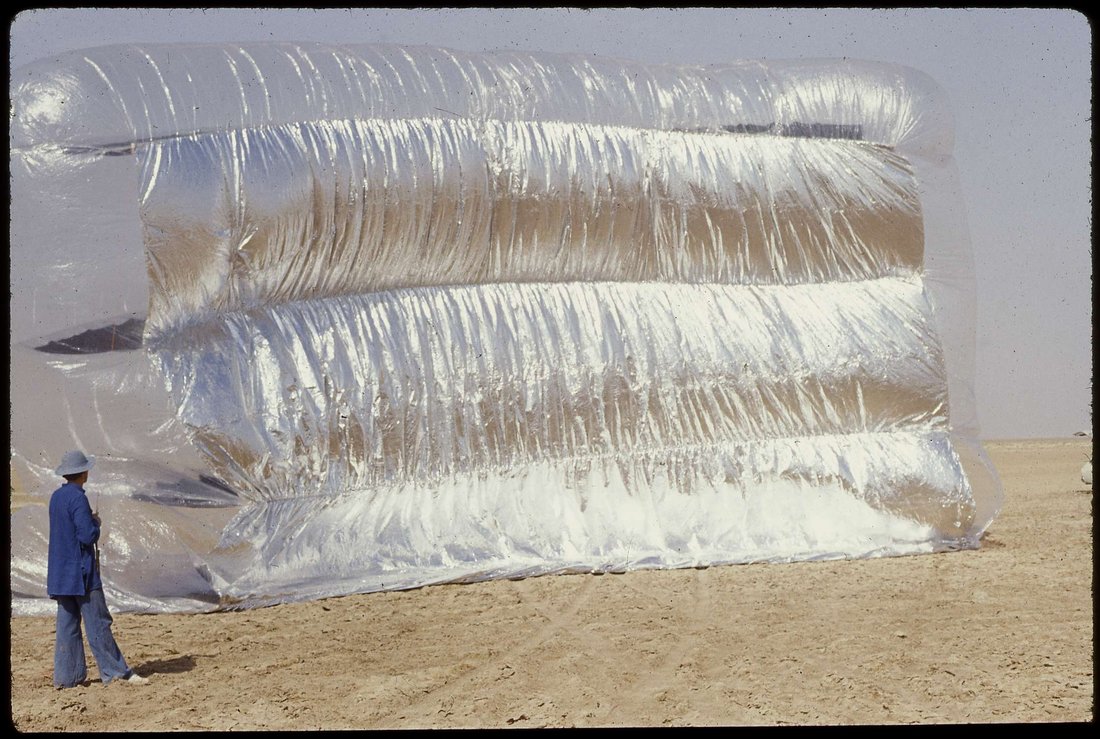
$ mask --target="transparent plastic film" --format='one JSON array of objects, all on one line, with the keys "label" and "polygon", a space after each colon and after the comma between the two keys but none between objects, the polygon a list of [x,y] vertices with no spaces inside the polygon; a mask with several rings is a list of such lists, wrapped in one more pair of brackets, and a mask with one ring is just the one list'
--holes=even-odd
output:
[{"label": "transparent plastic film", "polygon": [[539,574],[912,554],[975,546],[1000,507],[1000,483],[980,444],[973,402],[973,268],[953,160],[951,112],[936,84],[912,69],[846,60],[752,61],[693,68],[523,52],[472,53],[412,47],[258,44],[104,46],[29,65],[12,72],[12,342],[13,611],[45,613],[46,500],[59,483],[51,471],[63,452],[76,446],[99,458],[90,487],[107,532],[101,545],[108,596],[116,610],[210,610],[424,585]]}]

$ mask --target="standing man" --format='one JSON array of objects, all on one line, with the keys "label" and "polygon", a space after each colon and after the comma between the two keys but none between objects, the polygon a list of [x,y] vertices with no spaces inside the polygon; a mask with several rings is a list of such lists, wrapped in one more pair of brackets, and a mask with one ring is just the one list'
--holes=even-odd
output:
[{"label": "standing man", "polygon": [[100,518],[92,510],[83,489],[95,460],[76,450],[65,453],[56,472],[67,481],[52,494],[49,505],[49,546],[46,593],[58,603],[57,613],[54,664],[54,684],[57,689],[77,686],[87,679],[81,620],[87,625],[87,639],[104,685],[118,679],[135,684],[145,684],[149,680],[138,675],[129,668],[112,634],[111,625],[113,621],[106,604],[99,571],[96,544],[100,536]]}]

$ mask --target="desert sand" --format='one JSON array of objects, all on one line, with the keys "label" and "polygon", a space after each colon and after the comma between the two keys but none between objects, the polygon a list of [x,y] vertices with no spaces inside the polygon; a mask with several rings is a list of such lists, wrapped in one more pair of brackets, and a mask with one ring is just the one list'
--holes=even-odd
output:
[{"label": "desert sand", "polygon": [[150,678],[149,685],[102,684],[89,654],[89,685],[60,691],[51,687],[53,617],[11,619],[11,718],[17,731],[144,731],[760,725],[797,725],[1092,721],[1093,713],[1092,489],[1080,480],[1081,465],[1091,457],[1091,438],[989,442],[986,448],[1004,480],[1006,502],[977,550],[884,559],[749,565],[598,575],[562,575],[360,595],[239,612],[181,615],[116,614],[115,634],[132,667]]}]

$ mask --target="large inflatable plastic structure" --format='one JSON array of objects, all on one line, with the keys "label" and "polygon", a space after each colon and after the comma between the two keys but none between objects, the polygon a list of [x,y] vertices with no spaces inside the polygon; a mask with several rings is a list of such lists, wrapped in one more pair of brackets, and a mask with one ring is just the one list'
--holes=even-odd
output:
[{"label": "large inflatable plastic structure", "polygon": [[972,398],[973,281],[966,224],[952,157],[953,123],[941,91],[916,70],[854,61],[747,62],[677,67],[518,52],[474,54],[433,48],[261,44],[112,46],[85,50],[16,69],[11,78],[11,219],[12,589],[14,614],[50,612],[44,589],[48,499],[61,453],[76,446],[97,457],[88,493],[104,521],[101,557],[109,602],[120,611],[207,610],[500,577],[908,554],[974,547],[1000,507],[1000,484],[979,443]]}]

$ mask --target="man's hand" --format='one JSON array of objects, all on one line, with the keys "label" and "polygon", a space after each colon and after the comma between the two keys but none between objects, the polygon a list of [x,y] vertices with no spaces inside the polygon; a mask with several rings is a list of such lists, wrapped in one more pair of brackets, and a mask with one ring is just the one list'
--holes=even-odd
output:
[{"label": "man's hand", "polygon": [[101,520],[97,513],[93,512],[91,517],[97,526],[101,524]]}]

